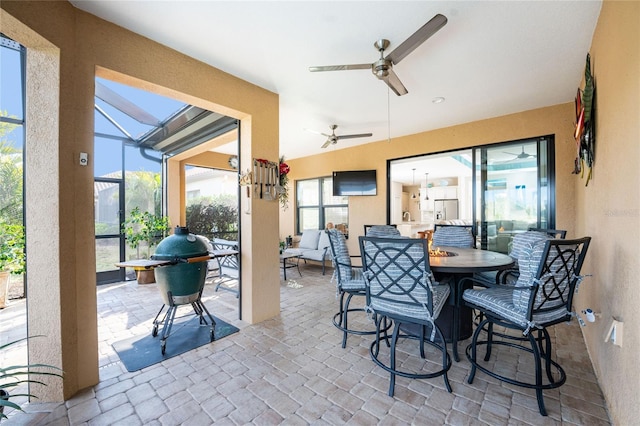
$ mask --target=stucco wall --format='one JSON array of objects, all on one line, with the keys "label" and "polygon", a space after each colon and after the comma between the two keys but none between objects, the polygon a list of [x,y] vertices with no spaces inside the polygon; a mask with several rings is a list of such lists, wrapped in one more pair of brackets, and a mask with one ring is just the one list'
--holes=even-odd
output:
[{"label": "stucco wall", "polygon": [[[53,381],[40,396],[42,400],[61,400],[98,381],[95,251],[93,213],[93,160],[93,129],[94,82],[97,75],[175,98],[241,120],[241,168],[248,169],[252,157],[276,160],[278,156],[278,96],[272,93],[79,10],[66,1],[1,1],[2,32],[26,46],[29,53],[52,53],[55,76],[54,82],[43,87],[43,82],[28,75],[27,83],[53,100],[54,107],[39,111],[36,103],[29,99],[27,131],[48,136],[43,142],[27,138],[27,188],[38,186],[49,189],[42,200],[27,195],[27,242],[30,330],[47,330],[46,344],[30,346],[30,362],[52,359],[65,370],[64,386]],[[276,246],[278,219],[278,203],[259,200],[253,202],[251,215],[242,215],[242,311],[244,320],[255,323],[279,314],[279,272]],[[78,166],[78,152],[89,152],[89,167]],[[171,203],[179,203],[179,189],[168,197]],[[260,277],[260,285],[253,285],[254,277]],[[48,134],[37,127],[48,125]]]},{"label": "stucco wall", "polygon": [[[639,424],[640,406],[636,400],[640,390],[640,368],[637,363],[640,350],[640,331],[638,278],[640,274],[640,256],[637,249],[640,239],[640,175],[638,168],[640,155],[640,1],[604,1],[590,50],[592,67],[596,88],[596,154],[592,180],[585,188],[585,180],[574,179],[575,203],[575,229],[578,234],[591,235],[593,240],[585,270],[594,276],[585,280],[575,300],[575,306],[578,311],[590,307],[601,314],[600,318],[583,329],[590,356],[609,407],[613,423],[619,425]],[[623,346],[619,348],[603,341],[612,316],[624,321]]]}]

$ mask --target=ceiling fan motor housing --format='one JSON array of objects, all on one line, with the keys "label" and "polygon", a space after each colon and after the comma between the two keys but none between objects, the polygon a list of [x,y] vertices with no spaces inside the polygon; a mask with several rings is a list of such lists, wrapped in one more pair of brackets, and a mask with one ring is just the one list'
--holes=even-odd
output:
[{"label": "ceiling fan motor housing", "polygon": [[387,60],[383,59],[381,59],[377,61],[372,65],[372,71],[375,76],[379,79],[383,79],[389,75],[389,70],[391,66],[391,62]]}]

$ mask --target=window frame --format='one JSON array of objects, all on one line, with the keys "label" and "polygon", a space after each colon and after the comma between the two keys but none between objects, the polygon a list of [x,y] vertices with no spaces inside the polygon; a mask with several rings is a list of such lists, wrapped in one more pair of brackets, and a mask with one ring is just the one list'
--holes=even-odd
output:
[{"label": "window frame", "polygon": [[[296,180],[295,183],[296,192],[295,205],[295,229],[296,235],[301,235],[302,231],[300,228],[300,220],[302,210],[309,209],[318,209],[318,225],[319,229],[326,229],[326,209],[331,208],[346,208],[347,212],[347,222],[348,224],[349,209],[348,196],[345,196],[346,202],[345,204],[325,204],[324,201],[323,186],[327,180],[332,181],[333,177],[331,176],[321,176],[312,178]],[[311,181],[317,181],[316,188],[318,192],[318,204],[310,205],[300,206],[298,196],[300,183]],[[345,237],[349,236],[345,233]]]}]

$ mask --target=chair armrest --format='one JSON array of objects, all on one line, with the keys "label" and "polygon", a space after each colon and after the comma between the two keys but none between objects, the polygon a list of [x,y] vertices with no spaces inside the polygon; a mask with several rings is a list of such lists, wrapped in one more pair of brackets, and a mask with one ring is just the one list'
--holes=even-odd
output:
[{"label": "chair armrest", "polygon": [[499,285],[504,285],[508,284],[508,278],[511,277],[515,279],[519,278],[519,269],[517,268],[509,268],[511,269],[502,270],[497,273],[496,278],[496,284]]}]

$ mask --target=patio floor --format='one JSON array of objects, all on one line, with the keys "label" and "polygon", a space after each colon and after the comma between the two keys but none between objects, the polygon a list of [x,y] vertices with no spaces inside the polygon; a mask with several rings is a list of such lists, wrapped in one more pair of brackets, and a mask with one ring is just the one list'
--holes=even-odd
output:
[{"label": "patio floor", "polygon": [[[464,356],[448,371],[453,393],[446,392],[442,378],[415,380],[397,377],[394,398],[387,396],[389,375],[371,361],[369,351],[371,336],[350,336],[345,349],[341,349],[341,335],[330,320],[337,309],[334,283],[330,283],[332,268],[324,277],[319,266],[301,265],[302,278],[292,271],[288,274],[289,282],[281,281],[281,315],[253,326],[237,320],[237,300],[234,294],[224,291],[214,292],[211,282],[206,285],[202,300],[212,314],[240,328],[237,333],[136,372],[128,373],[110,344],[128,337],[151,332],[153,319],[162,303],[156,284],[140,285],[133,281],[97,287],[100,383],[79,393],[62,404],[26,404],[24,413],[9,413],[8,425],[77,425],[124,424],[128,425],[287,424],[316,424],[529,425],[610,425],[605,403],[590,362],[577,321],[551,328],[556,357],[567,372],[567,381],[561,388],[544,392],[549,417],[540,417],[534,391],[501,383],[478,371],[473,384],[465,382],[471,366]],[[8,308],[0,311],[0,343],[25,335],[24,312],[25,302],[13,300]],[[518,359],[519,354],[498,347],[497,357],[527,375],[528,362]],[[2,365],[25,356],[25,346],[0,355]],[[363,314],[353,316],[352,326],[372,327]],[[415,360],[414,349],[407,347],[405,355]],[[462,341],[459,347],[462,354],[468,341]]]}]

